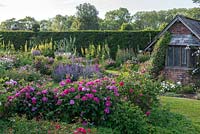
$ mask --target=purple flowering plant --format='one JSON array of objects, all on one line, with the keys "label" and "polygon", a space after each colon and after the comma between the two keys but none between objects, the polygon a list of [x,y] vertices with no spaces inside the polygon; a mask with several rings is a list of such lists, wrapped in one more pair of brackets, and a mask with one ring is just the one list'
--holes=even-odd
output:
[{"label": "purple flowering plant", "polygon": [[96,124],[100,124],[109,118],[109,115],[114,112],[115,106],[119,99],[118,87],[116,82],[113,82],[114,80],[110,78],[103,78],[89,81],[85,80],[74,82],[72,82],[70,78],[68,78],[60,82],[58,87],[52,89],[48,88],[44,89],[43,86],[38,86],[38,84],[29,85],[22,88],[14,93],[8,97],[7,104],[11,109],[9,109],[15,113],[22,115],[25,114],[29,118],[39,117],[45,119],[55,119],[64,120],[69,122],[73,122],[77,118],[83,122],[90,122]]}]

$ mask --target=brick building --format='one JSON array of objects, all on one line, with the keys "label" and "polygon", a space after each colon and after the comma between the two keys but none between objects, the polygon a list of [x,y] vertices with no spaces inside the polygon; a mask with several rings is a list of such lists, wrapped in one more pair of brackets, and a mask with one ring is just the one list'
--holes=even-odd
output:
[{"label": "brick building", "polygon": [[187,83],[194,81],[189,73],[193,69],[195,64],[196,64],[196,58],[193,54],[195,50],[194,48],[200,47],[200,22],[199,20],[195,20],[184,16],[178,15],[164,28],[164,30],[159,33],[154,39],[145,49],[145,51],[149,51],[153,50],[152,48],[154,45],[163,34],[167,31],[171,33],[171,40],[168,46],[168,48],[166,58],[165,67],[163,71],[162,72],[165,78],[171,80],[175,82],[179,81],[186,84]]}]

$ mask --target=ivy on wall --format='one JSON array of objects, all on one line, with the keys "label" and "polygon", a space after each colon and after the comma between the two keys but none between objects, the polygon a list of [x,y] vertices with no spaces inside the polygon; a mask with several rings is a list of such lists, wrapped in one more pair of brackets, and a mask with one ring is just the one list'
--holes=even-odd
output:
[{"label": "ivy on wall", "polygon": [[160,71],[164,68],[165,64],[167,49],[171,39],[171,36],[169,32],[166,33],[162,36],[161,37],[157,42],[154,47],[153,52],[151,58],[151,62],[152,68],[151,66],[150,72],[153,77],[157,77],[160,73]]}]

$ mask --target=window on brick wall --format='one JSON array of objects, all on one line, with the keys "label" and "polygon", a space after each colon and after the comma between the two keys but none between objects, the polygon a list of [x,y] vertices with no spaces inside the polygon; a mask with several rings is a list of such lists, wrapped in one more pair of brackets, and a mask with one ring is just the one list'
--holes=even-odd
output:
[{"label": "window on brick wall", "polygon": [[193,59],[195,58],[191,56],[191,50],[187,50],[186,47],[180,46],[169,46],[167,52],[166,61],[166,65],[170,67],[192,67],[195,59]]}]

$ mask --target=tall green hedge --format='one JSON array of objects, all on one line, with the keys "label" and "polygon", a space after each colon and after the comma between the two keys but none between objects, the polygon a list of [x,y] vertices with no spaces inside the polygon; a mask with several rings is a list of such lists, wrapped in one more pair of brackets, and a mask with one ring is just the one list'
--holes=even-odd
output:
[{"label": "tall green hedge", "polygon": [[75,45],[79,53],[81,48],[82,47],[87,48],[90,44],[99,45],[107,43],[111,51],[111,55],[114,59],[116,54],[117,48],[118,45],[122,48],[135,48],[136,51],[138,48],[142,50],[144,49],[146,45],[150,42],[150,40],[154,38],[157,33],[158,35],[158,31],[80,31],[60,32],[37,32],[39,33],[29,32],[18,31],[10,32],[2,32],[4,31],[0,32],[0,35],[2,35],[5,43],[6,45],[9,41],[10,42],[14,44],[15,49],[18,49],[23,48],[24,44],[30,40],[31,40],[37,36],[37,40],[45,42],[56,41],[60,40],[64,38],[75,37],[76,39]]}]

